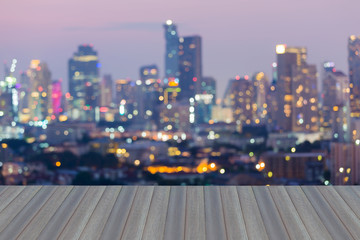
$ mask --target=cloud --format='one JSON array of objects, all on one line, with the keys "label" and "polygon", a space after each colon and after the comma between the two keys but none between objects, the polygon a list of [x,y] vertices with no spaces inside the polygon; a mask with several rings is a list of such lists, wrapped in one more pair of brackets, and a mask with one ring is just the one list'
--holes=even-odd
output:
[{"label": "cloud", "polygon": [[158,22],[111,22],[103,25],[97,26],[73,26],[65,27],[64,30],[67,31],[118,31],[124,30],[145,31],[161,31],[162,29],[161,30],[162,23]]}]

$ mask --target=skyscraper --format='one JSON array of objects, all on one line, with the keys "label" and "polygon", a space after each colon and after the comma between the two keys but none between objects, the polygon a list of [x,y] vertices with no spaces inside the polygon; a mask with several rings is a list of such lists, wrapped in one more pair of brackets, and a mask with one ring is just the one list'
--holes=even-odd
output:
[{"label": "skyscraper", "polygon": [[111,104],[113,100],[113,82],[112,78],[110,74],[107,74],[106,76],[105,74],[101,82],[101,106],[104,107],[110,107]]},{"label": "skyscraper", "polygon": [[177,26],[171,21],[173,20],[167,20],[165,24],[164,23],[165,33],[166,46],[165,59],[165,77],[168,78],[177,78],[179,75],[179,58],[178,54],[179,48],[179,39],[177,31]]},{"label": "skyscraper", "polygon": [[315,65],[310,65],[306,63],[307,56],[307,52],[306,48],[300,47],[288,47],[284,44],[276,45],[277,63],[277,80],[275,88],[277,104],[276,112],[273,113],[274,120],[277,128],[283,131],[317,131],[318,113],[317,104],[318,100],[317,89],[317,73]]},{"label": "skyscraper", "polygon": [[35,121],[51,120],[52,111],[52,98],[51,100],[52,92],[52,86],[51,73],[48,68],[47,64],[39,61],[41,60],[32,60],[29,68],[27,73],[30,80],[29,111],[30,109],[30,120]]},{"label": "skyscraper", "polygon": [[100,93],[99,72],[100,64],[98,59],[97,52],[93,49],[92,45],[83,44],[79,46],[78,51],[74,53],[74,55],[69,61],[69,90],[72,100],[71,99],[73,108],[71,112],[71,116],[73,120],[87,121],[91,121],[95,120],[95,110],[99,107],[100,103]]},{"label": "skyscraper", "polygon": [[323,80],[323,90],[322,94],[323,98],[322,113],[321,125],[325,133],[328,133],[330,139],[339,142],[346,142],[350,141],[350,111],[349,96],[350,92],[349,85],[349,78],[343,73],[334,69],[330,71],[326,71]]},{"label": "skyscraper", "polygon": [[17,60],[13,58],[11,66],[9,69],[5,64],[5,78],[0,81],[0,124],[8,124],[13,121],[18,122],[18,95],[19,86],[17,83],[17,79],[13,75],[15,71]]},{"label": "skyscraper", "polygon": [[59,80],[53,81],[52,86],[52,102],[53,114],[52,118],[58,117],[63,111],[62,106],[61,108],[62,102],[62,81],[61,79]]},{"label": "skyscraper", "polygon": [[348,59],[349,69],[350,91],[350,101],[351,113],[351,117],[355,117],[359,118],[360,116],[360,36],[356,36],[352,35],[349,39],[348,44]]},{"label": "skyscraper", "polygon": [[194,97],[196,93],[200,92],[200,84],[202,76],[202,67],[201,36],[190,36],[188,37],[180,38],[179,43],[180,41],[179,50],[179,69],[180,73],[179,80],[179,85],[181,90],[180,95],[180,99],[188,100],[189,98]]},{"label": "skyscraper", "polygon": [[269,85],[269,81],[267,77],[264,73],[265,72],[258,72],[253,75],[252,79],[254,90],[253,108],[256,113],[255,123],[259,124],[260,123],[265,124],[268,117],[268,101],[267,96],[268,98]]},{"label": "skyscraper", "polygon": [[242,126],[252,124],[254,119],[255,113],[253,106],[254,94],[254,87],[251,81],[248,76],[241,78],[240,76],[236,76],[236,79],[230,80],[224,96],[224,106],[232,108],[233,112],[233,116],[234,120],[239,127],[240,131]]},{"label": "skyscraper", "polygon": [[159,106],[162,102],[159,100],[160,92],[160,83],[158,67],[155,65],[148,65],[140,67],[140,72],[141,88],[139,85],[139,90],[143,91],[139,96],[139,105],[140,115],[141,119],[146,121],[151,120],[154,126],[158,122],[159,110]]}]

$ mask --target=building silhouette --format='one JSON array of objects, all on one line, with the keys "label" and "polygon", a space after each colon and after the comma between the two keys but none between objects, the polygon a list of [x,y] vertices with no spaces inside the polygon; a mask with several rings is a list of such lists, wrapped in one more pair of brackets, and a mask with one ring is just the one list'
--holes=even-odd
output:
[{"label": "building silhouette", "polygon": [[84,44],[79,46],[77,51],[69,61],[68,67],[69,79],[69,90],[71,97],[72,108],[71,111],[71,117],[73,120],[86,121],[93,121],[97,119],[95,114],[100,104],[100,86],[99,71],[100,65],[97,54],[91,45]]}]

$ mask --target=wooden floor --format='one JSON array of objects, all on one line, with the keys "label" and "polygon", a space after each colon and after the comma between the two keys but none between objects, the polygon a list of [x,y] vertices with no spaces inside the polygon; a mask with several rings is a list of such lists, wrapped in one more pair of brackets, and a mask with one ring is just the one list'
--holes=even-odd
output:
[{"label": "wooden floor", "polygon": [[173,240],[180,239],[212,239],[216,240],[229,239],[252,239],[256,240],[267,239],[360,239],[360,187],[351,186],[331,187],[285,187],[281,186],[271,187],[246,187],[224,186],[189,187],[116,186],[100,187],[72,186],[40,186],[12,187],[0,186],[0,239],[67,239],[169,239]]}]

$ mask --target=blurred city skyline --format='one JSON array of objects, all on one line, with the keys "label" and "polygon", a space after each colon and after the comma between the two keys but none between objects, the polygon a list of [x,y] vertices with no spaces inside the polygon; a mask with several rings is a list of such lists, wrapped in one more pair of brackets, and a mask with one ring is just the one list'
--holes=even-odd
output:
[{"label": "blurred city skyline", "polygon": [[334,61],[338,69],[348,73],[347,56],[347,42],[350,35],[360,33],[353,25],[360,20],[356,10],[360,3],[355,2],[345,5],[339,1],[331,2],[320,0],[315,2],[305,1],[289,3],[285,0],[265,1],[223,1],[221,6],[216,2],[198,1],[194,2],[186,1],[177,4],[167,1],[104,1],[100,4],[82,0],[74,2],[67,1],[57,2],[49,2],[43,0],[35,2],[15,1],[4,1],[0,13],[0,24],[3,37],[0,41],[0,59],[9,62],[14,58],[18,59],[17,70],[27,70],[31,59],[39,59],[47,63],[54,79],[63,78],[67,84],[67,62],[80,43],[92,43],[99,56],[101,66],[100,75],[111,74],[114,79],[123,78],[139,79],[139,67],[149,64],[159,65],[160,77],[164,77],[164,46],[165,42],[162,26],[166,19],[171,19],[177,24],[179,35],[201,35],[203,43],[203,76],[213,76],[218,82],[218,96],[222,97],[228,81],[236,75],[251,75],[257,71],[262,71],[271,77],[271,63],[276,61],[275,44],[285,43],[291,46],[303,46],[309,49],[309,61],[318,65],[327,60]]}]

